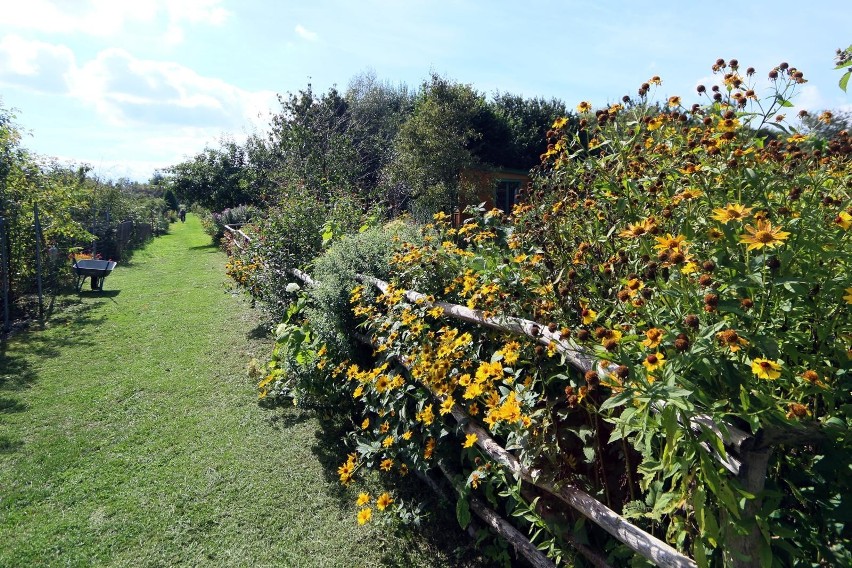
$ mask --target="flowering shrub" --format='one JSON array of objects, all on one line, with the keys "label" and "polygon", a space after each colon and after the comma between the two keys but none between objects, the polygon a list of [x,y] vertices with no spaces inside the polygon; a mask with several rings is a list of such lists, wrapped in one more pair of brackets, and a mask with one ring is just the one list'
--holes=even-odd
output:
[{"label": "flowering shrub", "polygon": [[[657,76],[639,88],[639,96],[594,112],[589,102],[579,104],[581,132],[567,135],[565,119],[555,122],[534,183],[509,220],[500,212],[470,211],[472,217],[456,228],[440,213],[418,239],[399,238],[366,272],[392,281],[382,293],[353,277],[364,266],[351,262],[347,273],[334,268],[313,276],[328,287],[309,302],[317,369],[325,373],[326,389],[355,402],[354,452],[338,471],[342,483],[349,483],[359,468],[370,465],[391,476],[452,461],[461,469],[465,495],[476,493],[509,511],[554,558],[566,553],[565,523],[618,561],[623,551],[568,513],[557,515],[476,448],[477,439],[448,418],[455,408],[482,424],[524,464],[541,468],[558,484],[570,481],[706,565],[814,565],[849,565],[848,505],[850,456],[849,419],[852,355],[852,234],[849,133],[826,141],[802,135],[781,115],[804,75],[785,63],[770,71],[771,93],[758,99],[754,70],[720,60],[713,66],[721,85],[698,90],[705,103],[684,107],[680,97],[670,96],[664,109],[647,104]],[[570,368],[556,341],[546,346],[525,337],[448,320],[432,300],[461,304],[493,317],[516,316],[534,319],[553,336],[598,361],[596,369],[582,374]],[[742,449],[743,468],[732,466],[732,447],[724,444],[736,427],[754,438]],[[373,343],[372,356],[360,353],[345,339],[367,330]],[[405,289],[422,291],[426,298],[412,301]],[[348,290],[351,313],[340,296]],[[359,251],[356,236],[345,246]],[[358,522],[371,521],[362,507]]]},{"label": "flowering shrub", "polygon": [[[643,457],[638,469],[648,518],[670,517],[669,538],[692,547],[698,560],[738,533],[759,529],[764,536],[763,560],[773,553],[789,562],[819,560],[848,563],[848,533],[842,531],[843,496],[849,489],[848,411],[852,354],[852,268],[849,133],[830,141],[810,139],[787,125],[781,113],[804,74],[784,63],[769,73],[774,89],[764,100],[756,97],[754,71],[720,59],[714,67],[723,86],[697,89],[708,102],[684,108],[679,97],[671,97],[662,112],[644,103],[654,78],[639,89],[640,96],[592,113],[588,103],[581,104],[583,134],[567,137],[555,123],[538,181],[517,219],[516,242],[546,258],[536,272],[555,286],[545,297],[553,302],[552,319],[570,327],[575,338],[607,363],[601,379],[615,394],[600,407],[616,427],[617,437],[627,437]],[[808,425],[813,437],[774,453],[762,502],[721,472],[701,443],[718,444],[715,436],[677,427],[697,412],[706,413],[716,424],[733,423],[783,444]],[[775,128],[773,136],[759,129]]]}]

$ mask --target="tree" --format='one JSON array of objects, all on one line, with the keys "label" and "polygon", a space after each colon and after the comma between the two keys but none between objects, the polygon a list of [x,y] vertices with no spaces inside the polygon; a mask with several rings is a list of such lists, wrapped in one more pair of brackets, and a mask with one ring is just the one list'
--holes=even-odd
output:
[{"label": "tree", "polygon": [[312,193],[327,202],[335,191],[353,188],[360,172],[359,161],[348,128],[349,121],[348,104],[334,87],[320,97],[315,97],[310,84],[306,89],[286,97],[278,96],[283,109],[272,118],[270,138],[271,149],[276,166],[276,181],[279,186],[288,188],[296,186]]},{"label": "tree", "polygon": [[403,196],[413,200],[413,206],[418,216],[426,216],[439,210],[451,211],[461,204],[463,195],[471,190],[462,177],[462,172],[479,166],[481,162],[476,153],[483,135],[480,129],[488,110],[484,97],[470,86],[453,82],[433,73],[429,80],[424,82],[416,99],[414,111],[402,125],[394,143],[395,158],[385,171],[387,183],[401,188]]},{"label": "tree", "polygon": [[354,77],[350,82],[345,97],[348,107],[351,139],[358,156],[360,170],[357,181],[360,193],[370,198],[379,198],[375,191],[380,184],[382,170],[393,160],[393,142],[397,135],[402,124],[414,109],[414,98],[405,84],[394,86],[386,82],[380,82],[373,71],[367,71]]},{"label": "tree", "polygon": [[178,198],[187,202],[194,202],[206,208],[216,211],[242,204],[257,204],[261,197],[248,175],[249,167],[246,149],[231,139],[221,139],[219,148],[207,148],[192,159],[165,169],[170,182],[170,187]]}]

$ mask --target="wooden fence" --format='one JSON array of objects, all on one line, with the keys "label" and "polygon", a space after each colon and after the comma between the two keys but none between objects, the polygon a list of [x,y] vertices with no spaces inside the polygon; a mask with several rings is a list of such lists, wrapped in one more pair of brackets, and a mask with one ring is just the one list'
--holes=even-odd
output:
[{"label": "wooden fence", "polygon": [[[635,552],[659,566],[668,567],[694,567],[696,563],[667,544],[639,528],[592,496],[572,484],[553,484],[551,472],[529,468],[520,463],[515,456],[504,448],[480,425],[459,406],[454,405],[451,414],[467,433],[476,435],[479,448],[514,476],[544,491],[581,513]],[[760,507],[760,493],[764,487],[769,459],[774,446],[783,443],[801,444],[819,440],[822,436],[816,428],[765,430],[754,436],[728,423],[716,424],[709,415],[699,413],[690,417],[688,427],[695,431],[708,432],[720,438],[726,451],[723,456],[705,444],[705,448],[716,460],[736,477],[746,491],[758,497],[747,502],[744,514],[752,519]],[[568,338],[563,338],[559,332],[551,332],[546,325],[530,320],[508,316],[486,316],[483,312],[454,304],[430,301],[425,295],[413,290],[405,290],[404,297],[411,302],[428,307],[439,307],[447,317],[513,334],[526,336],[543,345],[554,345],[572,367],[583,373],[594,370],[602,375],[609,373],[591,353]],[[738,536],[725,543],[730,553],[727,557],[736,568],[754,567],[763,537],[756,525],[750,533]],[[241,250],[251,238],[239,229],[226,226],[233,236],[235,245]],[[385,292],[389,283],[369,276],[357,275],[359,281]],[[293,268],[288,274],[277,272],[282,277],[294,276],[310,287],[316,284],[308,274]],[[594,565],[601,565],[602,559],[577,547]],[[514,545],[518,552],[524,554],[524,546]],[[535,566],[541,559],[528,558]],[[444,397],[431,393],[442,402]]]}]

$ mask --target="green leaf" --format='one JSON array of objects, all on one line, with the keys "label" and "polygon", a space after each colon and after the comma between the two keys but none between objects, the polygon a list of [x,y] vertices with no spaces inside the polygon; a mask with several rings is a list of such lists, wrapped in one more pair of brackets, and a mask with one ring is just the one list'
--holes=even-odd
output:
[{"label": "green leaf", "polygon": [[[852,77],[852,71],[847,71],[841,78],[839,82],[839,86],[845,93],[847,90],[848,83],[849,81],[851,75]],[[852,61],[849,62],[852,63]]]},{"label": "green leaf", "polygon": [[461,497],[457,502],[456,510],[456,514],[458,522],[462,529],[466,529],[469,524],[471,520],[471,515],[468,500]]}]

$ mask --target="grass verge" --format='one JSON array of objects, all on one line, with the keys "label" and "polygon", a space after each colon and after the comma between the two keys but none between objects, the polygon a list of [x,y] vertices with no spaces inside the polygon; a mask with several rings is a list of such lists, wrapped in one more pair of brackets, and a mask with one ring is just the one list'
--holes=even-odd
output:
[{"label": "grass verge", "polygon": [[67,300],[69,305],[42,330],[20,334],[3,343],[0,366],[0,566],[171,566],[175,565],[248,566],[454,566],[470,562],[453,517],[441,516],[417,531],[402,526],[357,526],[354,503],[359,487],[342,488],[333,471],[347,453],[332,429],[327,430],[314,414],[296,409],[271,414],[257,407],[254,386],[246,377],[245,367],[250,358],[265,359],[271,344],[244,299],[227,294],[223,272],[224,256],[211,244],[193,215],[186,221],[134,254],[131,264],[120,265],[105,281],[104,293],[85,292]]}]

